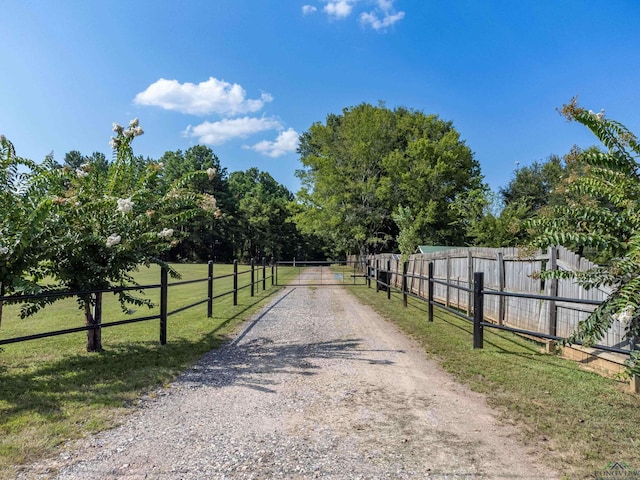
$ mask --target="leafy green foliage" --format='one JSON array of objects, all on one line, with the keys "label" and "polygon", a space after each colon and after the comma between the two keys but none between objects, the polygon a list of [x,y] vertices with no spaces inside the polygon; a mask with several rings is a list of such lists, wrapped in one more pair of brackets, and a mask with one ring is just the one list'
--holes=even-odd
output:
[{"label": "leafy green foliage", "polygon": [[[215,198],[210,194],[200,193],[190,188],[195,182],[210,181],[215,178],[215,170],[194,171],[175,179],[165,189],[161,164],[142,161],[132,153],[132,140],[143,133],[136,118],[127,128],[114,124],[116,135],[111,141],[115,159],[105,167],[104,158],[99,156],[83,157],[86,162],[75,167],[78,155],[73,152],[68,157],[66,166],[60,167],[49,157],[41,167],[28,163],[31,171],[18,178],[16,169],[17,161],[11,145],[3,142],[3,205],[11,208],[10,219],[2,224],[3,263],[1,281],[15,290],[20,281],[30,280],[35,290],[43,292],[66,290],[76,291],[80,308],[84,310],[87,326],[99,323],[94,317],[90,307],[96,302],[96,296],[86,292],[136,284],[130,273],[141,265],[159,264],[168,267],[160,256],[187,235],[182,228],[196,217],[205,216],[212,220],[217,211]],[[122,290],[118,295],[123,311],[128,312],[128,304],[151,307],[151,301]],[[53,296],[28,302],[21,311],[24,317],[64,297]],[[88,331],[87,349],[92,352],[102,350],[97,330]],[[41,285],[46,280],[55,282],[50,285]]]},{"label": "leafy green foliage", "polygon": [[234,204],[230,197],[226,169],[221,166],[219,158],[209,147],[198,145],[185,150],[168,151],[160,158],[160,162],[163,166],[162,176],[163,186],[163,192],[167,191],[175,180],[191,175],[195,172],[202,171],[215,171],[215,176],[211,179],[204,177],[195,177],[187,188],[191,191],[201,195],[211,203],[215,194],[215,209],[214,214],[217,219],[214,223],[207,215],[198,215],[182,225],[182,230],[189,235],[178,245],[171,248],[169,255],[172,260],[206,260],[213,259],[214,255],[231,256],[226,240],[230,235],[230,221],[233,215]]},{"label": "leafy green foliage", "polygon": [[528,242],[527,221],[541,210],[549,207],[564,205],[565,201],[559,187],[563,178],[567,173],[567,167],[559,157],[552,155],[547,160],[516,169],[510,183],[496,194],[490,191],[485,187],[468,191],[458,197],[449,205],[456,215],[455,224],[463,227],[466,233],[465,242],[471,245],[496,248],[522,245]]},{"label": "leafy green foliage", "polygon": [[563,197],[556,190],[562,178],[566,173],[566,167],[559,156],[552,155],[545,162],[533,162],[533,164],[516,169],[514,176],[506,187],[498,190],[506,206],[516,202],[529,205],[530,211],[534,212],[548,205],[563,204]]},{"label": "leafy green foliage", "polygon": [[301,237],[295,225],[292,221],[290,206],[294,197],[288,189],[273,179],[269,173],[259,171],[256,167],[245,171],[233,172],[229,178],[229,190],[236,208],[235,217],[237,232],[235,245],[238,256],[242,258],[261,257],[272,257],[279,258],[296,256],[297,248],[301,242]]},{"label": "leafy green foliage", "polygon": [[411,207],[405,207],[399,206],[393,218],[399,228],[399,232],[397,237],[398,247],[402,255],[402,261],[403,263],[408,260],[409,255],[415,252],[418,245],[420,245],[421,239],[419,236]]},{"label": "leafy green foliage", "polygon": [[79,151],[73,150],[65,154],[65,158],[63,166],[65,166],[75,170],[85,164],[90,163],[99,172],[104,175],[106,175],[108,171],[109,162],[106,158],[105,155],[99,152],[95,152],[89,156],[82,155]]},{"label": "leafy green foliage", "polygon": [[2,211],[2,221],[0,225],[0,295],[21,292],[33,292],[37,287],[25,273],[36,267],[43,253],[42,247],[48,237],[48,232],[44,226],[44,219],[48,216],[52,201],[45,195],[42,183],[30,181],[28,170],[39,172],[43,169],[31,161],[17,156],[13,145],[3,134],[0,138],[0,211]]},{"label": "leafy green foliage", "polygon": [[[563,107],[562,112],[569,121],[576,121],[590,129],[606,148],[606,152],[593,148],[585,152],[576,149],[567,156],[567,164],[574,167],[563,183],[566,205],[549,208],[531,222],[530,227],[535,236],[533,241],[536,246],[562,244],[580,250],[588,246],[608,260],[604,265],[575,275],[577,281],[587,288],[606,285],[616,288],[613,295],[585,320],[579,324],[578,329],[568,342],[581,341],[590,345],[602,338],[615,317],[627,325],[627,335],[634,343],[640,334],[640,166],[640,147],[634,134],[618,122],[606,118],[603,112],[595,113],[580,107],[575,99]],[[547,272],[548,276],[559,275],[553,272]]]},{"label": "leafy green foliage", "polygon": [[449,207],[456,215],[455,223],[463,228],[466,233],[466,240],[470,245],[496,248],[514,246],[524,243],[527,233],[524,227],[524,222],[532,213],[529,201],[525,198],[517,198],[505,205],[498,199],[497,195],[484,189],[474,189],[458,197]]},{"label": "leafy green foliage", "polygon": [[401,108],[391,110],[382,105],[361,104],[344,110],[341,115],[330,114],[324,124],[316,123],[301,136],[299,151],[305,169],[296,173],[304,185],[298,196],[303,208],[295,220],[303,232],[315,234],[331,245],[335,253],[376,251],[395,249],[399,227],[393,218],[394,212],[404,219],[409,212],[415,225],[415,236],[421,243],[459,244],[464,236],[461,228],[455,225],[453,215],[447,207],[459,194],[482,185],[479,165],[450,122],[443,121],[436,116]]}]

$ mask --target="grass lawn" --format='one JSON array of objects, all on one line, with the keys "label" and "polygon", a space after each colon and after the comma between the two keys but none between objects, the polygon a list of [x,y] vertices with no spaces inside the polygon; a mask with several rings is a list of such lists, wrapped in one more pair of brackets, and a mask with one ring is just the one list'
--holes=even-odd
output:
[{"label": "grass lawn", "polygon": [[472,346],[472,325],[436,307],[434,322],[428,323],[426,303],[410,298],[408,308],[402,307],[402,296],[393,292],[391,300],[387,300],[386,293],[360,287],[349,290],[358,298],[372,307],[422,344],[428,354],[437,358],[442,366],[460,381],[485,394],[490,404],[501,412],[505,421],[518,423],[522,431],[522,441],[542,451],[547,462],[568,478],[593,478],[594,471],[604,469],[609,462],[625,462],[633,468],[640,470],[640,396],[630,393],[627,383],[603,377],[585,370],[577,363],[544,353],[539,345],[510,333],[484,328],[484,349],[473,351]]},{"label": "grass lawn", "polygon": [[[14,478],[16,466],[52,455],[64,441],[117,425],[142,394],[169,382],[207,351],[217,346],[246,318],[277,291],[268,278],[266,292],[260,285],[252,299],[248,287],[240,291],[238,305],[233,307],[231,294],[214,302],[214,319],[206,318],[206,303],[170,317],[168,321],[168,345],[159,346],[159,324],[158,320],[103,329],[104,353],[85,353],[85,333],[79,333],[3,346],[0,356],[0,478]],[[543,353],[538,345],[506,332],[485,329],[485,349],[473,351],[471,324],[438,309],[433,324],[427,322],[426,303],[410,299],[408,308],[403,308],[400,295],[394,292],[390,302],[384,293],[362,287],[350,288],[351,292],[413,337],[450,372],[460,381],[485,394],[490,404],[502,412],[503,420],[520,424],[523,442],[544,452],[546,460],[568,478],[587,478],[611,462],[625,462],[640,469],[640,396],[629,393],[626,384],[584,370],[576,363]],[[64,300],[25,320],[18,319],[18,306],[6,306],[0,333],[1,338],[83,325],[82,314],[73,300]],[[206,282],[169,288],[169,312],[206,297]],[[114,297],[105,295],[103,322],[126,319]],[[206,278],[207,265],[176,265],[185,280]],[[141,285],[159,283],[159,270],[142,268],[135,276]],[[231,289],[232,278],[215,281],[213,295]],[[298,273],[295,268],[280,268],[278,274],[280,285]],[[216,265],[215,276],[230,273],[232,266]],[[239,287],[249,283],[249,273],[239,276]],[[157,312],[143,308],[134,314],[142,316]],[[156,301],[159,290],[151,290],[148,297]]]},{"label": "grass lawn", "polygon": [[[169,382],[206,352],[218,346],[245,319],[278,290],[267,278],[265,291],[257,284],[254,298],[250,296],[250,287],[243,288],[238,295],[238,305],[234,307],[232,294],[214,300],[213,318],[207,318],[207,303],[171,316],[168,320],[167,345],[159,345],[159,321],[155,320],[102,329],[104,352],[88,354],[85,350],[86,332],[77,333],[7,345],[0,350],[0,478],[13,478],[17,466],[54,454],[56,448],[66,441],[117,425],[142,394]],[[0,334],[1,339],[84,325],[82,313],[74,299],[66,299],[47,307],[36,315],[25,320],[19,319],[19,306],[5,305]],[[169,312],[206,298],[207,282],[168,287]],[[103,322],[126,319],[115,296],[104,294]],[[174,265],[182,276],[182,280],[207,278],[207,265]],[[135,275],[139,285],[159,284],[159,268],[142,268]],[[214,295],[232,290],[232,277],[214,281]],[[232,265],[215,265],[214,276],[232,273]],[[159,309],[138,308],[133,316],[157,315]],[[250,284],[250,273],[239,274],[239,288]],[[159,290],[148,290],[147,297],[158,304]],[[283,284],[292,273],[280,268],[279,279]],[[258,270],[255,278],[262,280],[262,270]],[[248,266],[239,266],[239,272],[247,271]]]}]

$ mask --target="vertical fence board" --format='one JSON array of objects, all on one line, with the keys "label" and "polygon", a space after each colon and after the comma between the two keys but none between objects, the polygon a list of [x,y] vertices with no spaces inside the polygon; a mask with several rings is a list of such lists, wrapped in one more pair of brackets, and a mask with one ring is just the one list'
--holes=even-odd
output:
[{"label": "vertical fence board", "polygon": [[[560,297],[596,300],[603,301],[612,293],[611,289],[601,288],[585,289],[571,279],[543,282],[538,274],[545,268],[554,268],[576,271],[583,271],[593,268],[594,264],[563,247],[558,247],[547,252],[537,252],[532,256],[516,248],[489,249],[485,248],[460,248],[425,254],[414,254],[409,257],[410,279],[406,290],[423,298],[428,295],[427,264],[433,262],[434,278],[450,285],[435,284],[433,289],[434,301],[471,314],[473,293],[456,289],[453,284],[470,290],[473,286],[473,272],[484,272],[484,290],[490,290],[552,296],[554,292]],[[502,297],[490,295],[484,297],[484,315],[486,320],[536,332],[549,334],[555,324],[555,333],[565,338],[575,331],[579,322],[585,319],[595,307],[584,305],[516,297]],[[625,337],[624,326],[614,320],[601,345],[629,349],[630,343]],[[396,286],[401,289],[401,278],[397,261],[395,271]],[[549,255],[557,255],[557,261],[551,259]],[[383,258],[378,255],[371,258]]]}]

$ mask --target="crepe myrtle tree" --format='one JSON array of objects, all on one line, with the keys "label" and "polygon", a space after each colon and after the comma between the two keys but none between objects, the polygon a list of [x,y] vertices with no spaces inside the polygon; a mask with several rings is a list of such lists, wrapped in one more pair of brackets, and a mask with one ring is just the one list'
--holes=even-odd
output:
[{"label": "crepe myrtle tree", "polygon": [[[218,213],[214,195],[197,193],[187,188],[196,177],[213,180],[216,173],[214,169],[194,172],[174,181],[165,194],[160,194],[162,163],[149,163],[144,171],[134,164],[135,159],[131,144],[136,137],[144,133],[136,118],[126,128],[117,124],[112,125],[115,133],[110,142],[114,155],[106,177],[90,162],[75,168],[59,168],[50,170],[47,180],[49,193],[52,197],[52,211],[48,218],[48,225],[51,235],[46,244],[46,260],[41,263],[37,271],[38,279],[53,278],[56,282],[54,287],[42,287],[49,290],[62,289],[76,291],[79,306],[84,312],[86,326],[97,326],[101,320],[94,315],[94,308],[101,294],[87,292],[104,290],[111,287],[136,285],[131,272],[143,265],[157,264],[167,269],[174,278],[178,274],[161,259],[161,254],[179,242],[184,237],[179,228],[191,218],[201,215],[214,216]],[[140,292],[122,291],[117,293],[124,312],[130,312],[129,306],[152,306],[150,300],[143,297]],[[102,351],[100,328],[87,330],[87,351],[93,352]],[[51,297],[46,300],[29,304],[22,311],[23,316],[30,315],[47,304],[56,301],[60,297]]]},{"label": "crepe myrtle tree", "polygon": [[[48,214],[51,203],[47,196],[40,194],[40,184],[28,182],[33,172],[40,170],[40,166],[29,160],[17,156],[14,146],[4,135],[0,135],[0,288],[0,297],[17,293],[34,293],[38,287],[26,274],[36,266],[42,253],[42,246],[48,235],[42,223]],[[0,298],[0,323],[2,318],[3,300]]]},{"label": "crepe myrtle tree", "polygon": [[626,326],[626,335],[635,347],[629,362],[629,371],[640,375],[640,352],[637,345],[640,334],[640,144],[637,137],[622,124],[605,116],[603,111],[596,113],[580,106],[575,98],[560,111],[567,119],[585,125],[605,147],[582,151],[575,148],[566,159],[579,174],[568,175],[560,186],[566,198],[566,203],[544,209],[529,225],[534,245],[540,247],[560,244],[577,249],[588,247],[606,255],[610,260],[606,263],[583,272],[550,271],[545,273],[547,277],[572,277],[587,289],[604,285],[613,287],[614,293],[590,315],[578,325],[577,331],[568,339],[569,343],[580,341],[587,345],[593,345],[604,336],[615,319]]}]

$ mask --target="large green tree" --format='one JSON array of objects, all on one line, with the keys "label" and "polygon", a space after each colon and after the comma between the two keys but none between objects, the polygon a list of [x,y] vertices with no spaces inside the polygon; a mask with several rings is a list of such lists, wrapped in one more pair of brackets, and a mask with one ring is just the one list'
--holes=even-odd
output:
[{"label": "large green tree", "polygon": [[556,190],[566,172],[566,167],[562,159],[556,155],[552,155],[542,162],[535,161],[531,165],[522,167],[516,169],[512,178],[506,187],[500,188],[499,192],[506,206],[515,202],[529,205],[530,212],[534,212],[545,206],[564,203],[562,195]]},{"label": "large green tree", "polygon": [[456,224],[462,227],[466,233],[465,243],[469,245],[495,248],[519,245],[523,244],[527,236],[524,224],[526,218],[531,217],[531,210],[529,204],[524,200],[517,200],[505,205],[498,195],[485,188],[472,190],[458,197],[450,206],[456,217]]},{"label": "large green tree", "polygon": [[457,224],[457,218],[450,206],[459,196],[465,196],[468,192],[482,188],[482,178],[479,164],[450,121],[445,121],[434,115],[426,115],[420,112],[396,109],[398,141],[395,148],[383,160],[386,176],[382,179],[383,191],[392,204],[396,202],[395,211],[401,206],[411,207],[414,219],[413,229],[424,244],[443,245],[464,245],[465,233]]},{"label": "large green tree", "polygon": [[[31,293],[39,288],[27,274],[37,267],[44,254],[44,246],[48,240],[50,233],[43,222],[49,213],[52,203],[46,195],[42,184],[30,181],[31,173],[35,171],[42,171],[44,168],[27,159],[17,156],[13,144],[4,135],[0,135],[0,292],[0,296],[22,292]],[[2,319],[3,300],[0,300],[0,323]]]},{"label": "large green tree", "polygon": [[82,155],[79,151],[73,150],[65,154],[64,166],[74,169],[79,168],[85,164],[92,164],[94,168],[105,175],[107,173],[109,162],[104,154],[99,152],[95,152],[89,156]]},{"label": "large green tree", "polygon": [[[95,327],[87,331],[87,351],[98,351],[102,349],[99,325],[100,319],[91,309],[99,302],[99,291],[115,286],[128,286],[135,283],[130,271],[141,265],[160,264],[172,270],[159,256],[185,236],[181,231],[182,226],[196,216],[207,215],[212,219],[215,208],[205,195],[191,191],[188,187],[199,177],[204,180],[215,177],[204,171],[193,172],[173,182],[164,195],[158,195],[161,179],[162,165],[152,162],[141,172],[138,157],[133,156],[132,141],[143,132],[136,119],[131,122],[128,128],[114,124],[115,135],[111,141],[114,152],[114,161],[110,164],[106,175],[102,174],[99,165],[87,162],[74,169],[70,167],[57,168],[52,163],[49,169],[36,171],[29,179],[28,184],[38,185],[41,196],[52,199],[52,206],[42,225],[47,237],[39,264],[29,272],[36,281],[54,280],[55,284],[39,286],[46,291],[74,291],[80,307],[84,312],[86,326]],[[150,301],[129,291],[119,291],[118,296],[124,311],[128,311],[127,304],[150,305]],[[32,302],[23,309],[24,317],[61,298],[57,296]]]},{"label": "large green tree", "polygon": [[230,230],[229,219],[233,212],[233,204],[230,200],[227,183],[227,174],[226,169],[222,167],[218,156],[208,147],[201,145],[197,145],[185,150],[167,151],[159,160],[163,167],[162,177],[164,181],[165,191],[176,180],[190,175],[194,172],[203,171],[215,172],[211,181],[207,178],[194,177],[188,188],[197,193],[211,196],[215,193],[217,216],[220,217],[213,222],[208,216],[201,216],[195,217],[182,226],[182,231],[188,233],[188,237],[170,251],[170,255],[173,260],[186,259],[193,259],[207,260],[217,258],[227,258],[231,256],[230,246],[228,240]]},{"label": "large green tree", "polygon": [[420,239],[420,243],[456,245],[463,241],[465,231],[454,223],[453,213],[448,207],[449,203],[468,190],[481,187],[482,181],[479,165],[468,147],[450,122],[418,111],[402,108],[389,109],[383,103],[376,106],[365,103],[342,110],[341,114],[330,114],[324,123],[315,123],[301,136],[299,150],[303,169],[296,173],[303,183],[298,198],[303,207],[295,219],[302,230],[319,236],[338,253],[364,253],[397,249],[397,237],[402,227],[410,224],[411,232],[402,235],[403,239]]},{"label": "large green tree", "polygon": [[259,171],[256,167],[248,170],[233,172],[229,178],[229,189],[237,209],[235,218],[236,226],[234,239],[238,256],[244,258],[270,256],[278,258],[294,256],[300,239],[296,226],[291,219],[290,206],[294,196],[287,188],[280,184],[268,173]]},{"label": "large green tree", "polygon": [[457,198],[451,205],[457,216],[456,222],[465,228],[467,237],[466,241],[469,245],[488,247],[502,247],[522,245],[528,242],[527,221],[543,209],[566,204],[563,183],[570,169],[561,158],[556,155],[552,155],[542,162],[535,162],[528,166],[516,168],[512,178],[506,187],[500,188],[497,194],[485,188],[471,190]]},{"label": "large green tree", "polygon": [[569,162],[575,163],[574,173],[568,176],[564,186],[567,204],[547,209],[531,223],[535,245],[544,246],[559,244],[571,247],[589,247],[609,258],[607,263],[584,272],[575,274],[570,272],[550,272],[549,275],[575,276],[578,282],[588,288],[603,285],[614,286],[614,294],[585,320],[579,324],[577,331],[569,341],[582,341],[588,344],[595,343],[604,336],[615,316],[626,324],[628,337],[635,343],[640,334],[640,144],[636,136],[619,122],[606,118],[603,112],[595,113],[580,107],[575,99],[563,107],[562,112],[569,121],[575,121],[589,128],[603,145],[603,149],[575,150],[571,153]]}]

